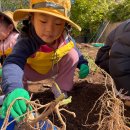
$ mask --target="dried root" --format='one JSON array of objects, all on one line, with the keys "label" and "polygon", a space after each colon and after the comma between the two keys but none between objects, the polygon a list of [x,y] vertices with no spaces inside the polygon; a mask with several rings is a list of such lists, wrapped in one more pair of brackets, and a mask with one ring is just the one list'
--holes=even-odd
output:
[{"label": "dried root", "polygon": [[[116,91],[113,80],[109,74],[108,74],[103,70],[97,66],[95,65],[98,70],[99,70],[104,74],[106,78],[105,79],[105,84],[106,90],[95,103],[93,107],[89,113],[88,112],[87,118],[85,124],[85,126],[89,126],[91,127],[95,125],[99,125],[98,126],[97,130],[130,130],[130,128],[125,124],[128,124],[130,122],[130,118],[124,116],[124,104],[122,100],[122,96],[119,95],[125,95],[120,93]],[[90,114],[97,106],[97,104],[99,109],[100,107],[99,118],[98,122],[96,122],[92,124],[87,124],[88,119]],[[108,80],[110,83],[109,83],[111,86],[111,90],[108,90],[107,84]]]},{"label": "dried root", "polygon": [[124,116],[124,106],[123,102],[119,99],[113,96],[113,93],[110,91],[106,91],[101,97],[99,100],[100,101],[101,109],[99,113],[98,129],[96,130],[130,130],[130,128],[126,126],[126,122],[130,119]]},{"label": "dried root", "polygon": [[[62,107],[64,105],[65,105],[71,102],[71,97],[70,97],[66,99],[64,99],[64,94],[61,94],[57,99],[47,104],[43,105],[40,104],[38,100],[34,101],[29,101],[23,98],[18,98],[11,103],[7,111],[5,119],[2,127],[1,130],[6,130],[7,126],[11,123],[21,117],[24,116],[26,117],[22,123],[21,121],[21,124],[25,123],[25,127],[26,129],[24,130],[40,130],[43,126],[45,122],[45,121],[49,124],[47,128],[47,130],[53,130],[54,124],[49,120],[48,116],[52,114],[52,112],[55,112],[56,113],[58,118],[61,123],[62,127],[60,128],[56,126],[58,130],[66,130],[66,124],[62,118],[61,111],[64,111],[74,116],[74,117],[76,116],[74,112],[71,112],[63,108],[59,108]],[[10,110],[12,106],[15,102],[17,100],[24,100],[26,103],[28,107],[27,109],[27,113],[26,113],[10,122],[10,123],[8,121],[10,113]],[[42,108],[44,108],[44,111],[40,114],[38,114],[38,110]],[[31,111],[29,111],[29,106],[32,106],[33,110]]]}]

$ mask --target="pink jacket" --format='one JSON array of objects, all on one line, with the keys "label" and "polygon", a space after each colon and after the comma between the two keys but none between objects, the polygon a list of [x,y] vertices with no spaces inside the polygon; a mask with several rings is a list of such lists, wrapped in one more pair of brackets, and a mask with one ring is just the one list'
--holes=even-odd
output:
[{"label": "pink jacket", "polygon": [[4,41],[0,41],[0,51],[3,53],[7,51],[9,49],[11,49],[12,51],[12,49],[16,43],[16,41],[19,35],[19,33],[15,32],[14,32],[10,33],[10,34]]}]

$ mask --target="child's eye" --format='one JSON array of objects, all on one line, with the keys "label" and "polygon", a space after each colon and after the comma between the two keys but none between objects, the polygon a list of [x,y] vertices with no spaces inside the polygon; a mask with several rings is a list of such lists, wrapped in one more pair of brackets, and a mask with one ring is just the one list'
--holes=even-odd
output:
[{"label": "child's eye", "polygon": [[56,23],[56,25],[61,26],[59,25],[63,25],[60,23]]},{"label": "child's eye", "polygon": [[47,23],[47,21],[40,21],[43,23]]}]

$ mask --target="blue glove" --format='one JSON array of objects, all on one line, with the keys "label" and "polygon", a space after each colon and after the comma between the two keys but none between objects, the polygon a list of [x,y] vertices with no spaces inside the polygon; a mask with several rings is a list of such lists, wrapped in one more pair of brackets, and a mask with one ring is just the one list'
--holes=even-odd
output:
[{"label": "blue glove", "polygon": [[89,73],[89,66],[85,64],[83,64],[80,66],[79,77],[81,79],[82,79],[86,77]]},{"label": "blue glove", "polygon": [[[4,119],[5,118],[7,110],[8,110],[8,108],[13,101],[17,98],[22,97],[28,100],[30,100],[29,94],[28,93],[25,89],[21,88],[18,88],[12,91],[12,92],[8,94],[3,103],[2,108],[2,113],[1,115]],[[17,118],[19,116],[24,115],[22,114],[26,113],[27,108],[26,104],[24,100],[16,100],[16,101],[12,107],[11,110],[11,114],[13,118]],[[22,117],[23,118],[19,118],[18,121],[19,121],[24,118]]]}]

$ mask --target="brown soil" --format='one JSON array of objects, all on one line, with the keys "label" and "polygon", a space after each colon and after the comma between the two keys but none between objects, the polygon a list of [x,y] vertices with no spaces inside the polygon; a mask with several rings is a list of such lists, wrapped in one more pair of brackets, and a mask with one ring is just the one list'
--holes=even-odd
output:
[{"label": "brown soil", "polygon": [[[76,116],[76,118],[75,118],[70,115],[66,113],[63,113],[67,126],[67,130],[96,130],[97,128],[97,126],[84,126],[87,118],[87,115],[90,111],[95,103],[105,90],[104,83],[104,79],[105,81],[103,74],[99,72],[95,72],[91,70],[90,74],[86,78],[82,80],[78,79],[78,76],[75,76],[75,81],[74,79],[75,85],[74,83],[74,88],[70,93],[69,91],[68,96],[72,96],[72,103],[71,103],[64,107],[68,110],[75,112]],[[54,97],[50,89],[44,87],[47,86],[48,86],[49,82],[45,81],[41,81],[40,83],[36,84],[30,86],[30,90],[33,92],[35,92],[33,96],[32,100],[39,99],[42,105],[43,104],[44,104],[53,100],[54,100]],[[93,58],[95,58],[95,55],[98,49],[93,47],[82,44],[83,45],[78,45],[81,50],[85,56],[86,53]],[[98,103],[95,108],[89,116],[89,118],[87,122],[87,124],[92,124],[98,121],[98,114],[99,112]],[[55,120],[51,120],[57,125],[59,125],[56,117]],[[42,112],[42,111],[43,110],[39,111]]]},{"label": "brown soil", "polygon": [[[78,79],[77,71],[74,81],[75,82],[74,87],[74,88],[70,93],[69,91],[68,96],[72,96],[72,102],[66,106],[64,106],[66,109],[71,111],[75,112],[76,116],[76,118],[73,117],[67,113],[63,113],[64,117],[65,118],[63,118],[67,125],[67,130],[97,130],[97,125],[83,126],[86,124],[93,124],[98,121],[98,116],[100,108],[99,104],[97,103],[94,110],[93,110],[89,116],[88,120],[86,123],[87,116],[90,111],[93,107],[95,103],[105,90],[105,88],[104,84],[105,80],[104,76],[100,71],[93,69],[91,69],[91,71],[89,75],[84,79],[82,80]],[[54,100],[54,97],[48,86],[51,86],[50,81],[46,80],[47,81],[41,81],[38,83],[34,83],[29,86],[30,91],[34,93],[32,99],[32,100],[39,99],[41,104],[44,104]],[[93,47],[83,44],[78,46],[85,56],[87,54],[94,59],[96,55],[96,53],[98,49]],[[55,115],[55,117],[50,116],[49,118],[50,118],[53,123],[59,126],[61,126],[60,125]],[[129,115],[130,113],[127,112],[127,115]],[[42,111],[43,110],[38,111],[41,113]],[[109,80],[108,83],[109,85]]]},{"label": "brown soil", "polygon": [[[102,84],[97,84],[89,83],[86,81],[81,81],[83,82],[75,83],[74,87],[75,86],[74,90],[67,94],[70,96],[72,96],[72,103],[68,104],[70,105],[65,106],[66,109],[71,111],[75,112],[76,116],[76,118],[73,118],[71,115],[64,113],[63,114],[66,119],[67,126],[67,130],[96,130],[97,127],[96,126],[92,127],[93,128],[83,126],[85,123],[87,116],[88,113],[92,108],[95,102],[101,95],[104,91],[105,89]],[[35,99],[39,99],[42,104],[44,104],[54,99],[53,95],[50,90],[47,90],[47,91],[39,93],[35,93],[33,97],[33,101]],[[96,122],[98,119],[97,113],[98,115],[99,111],[99,110],[94,109],[92,113],[90,114],[89,119],[87,123],[91,123],[89,124]],[[54,124],[55,123],[58,125],[56,120],[54,120]],[[39,111],[42,112],[42,111],[43,110]]]}]

